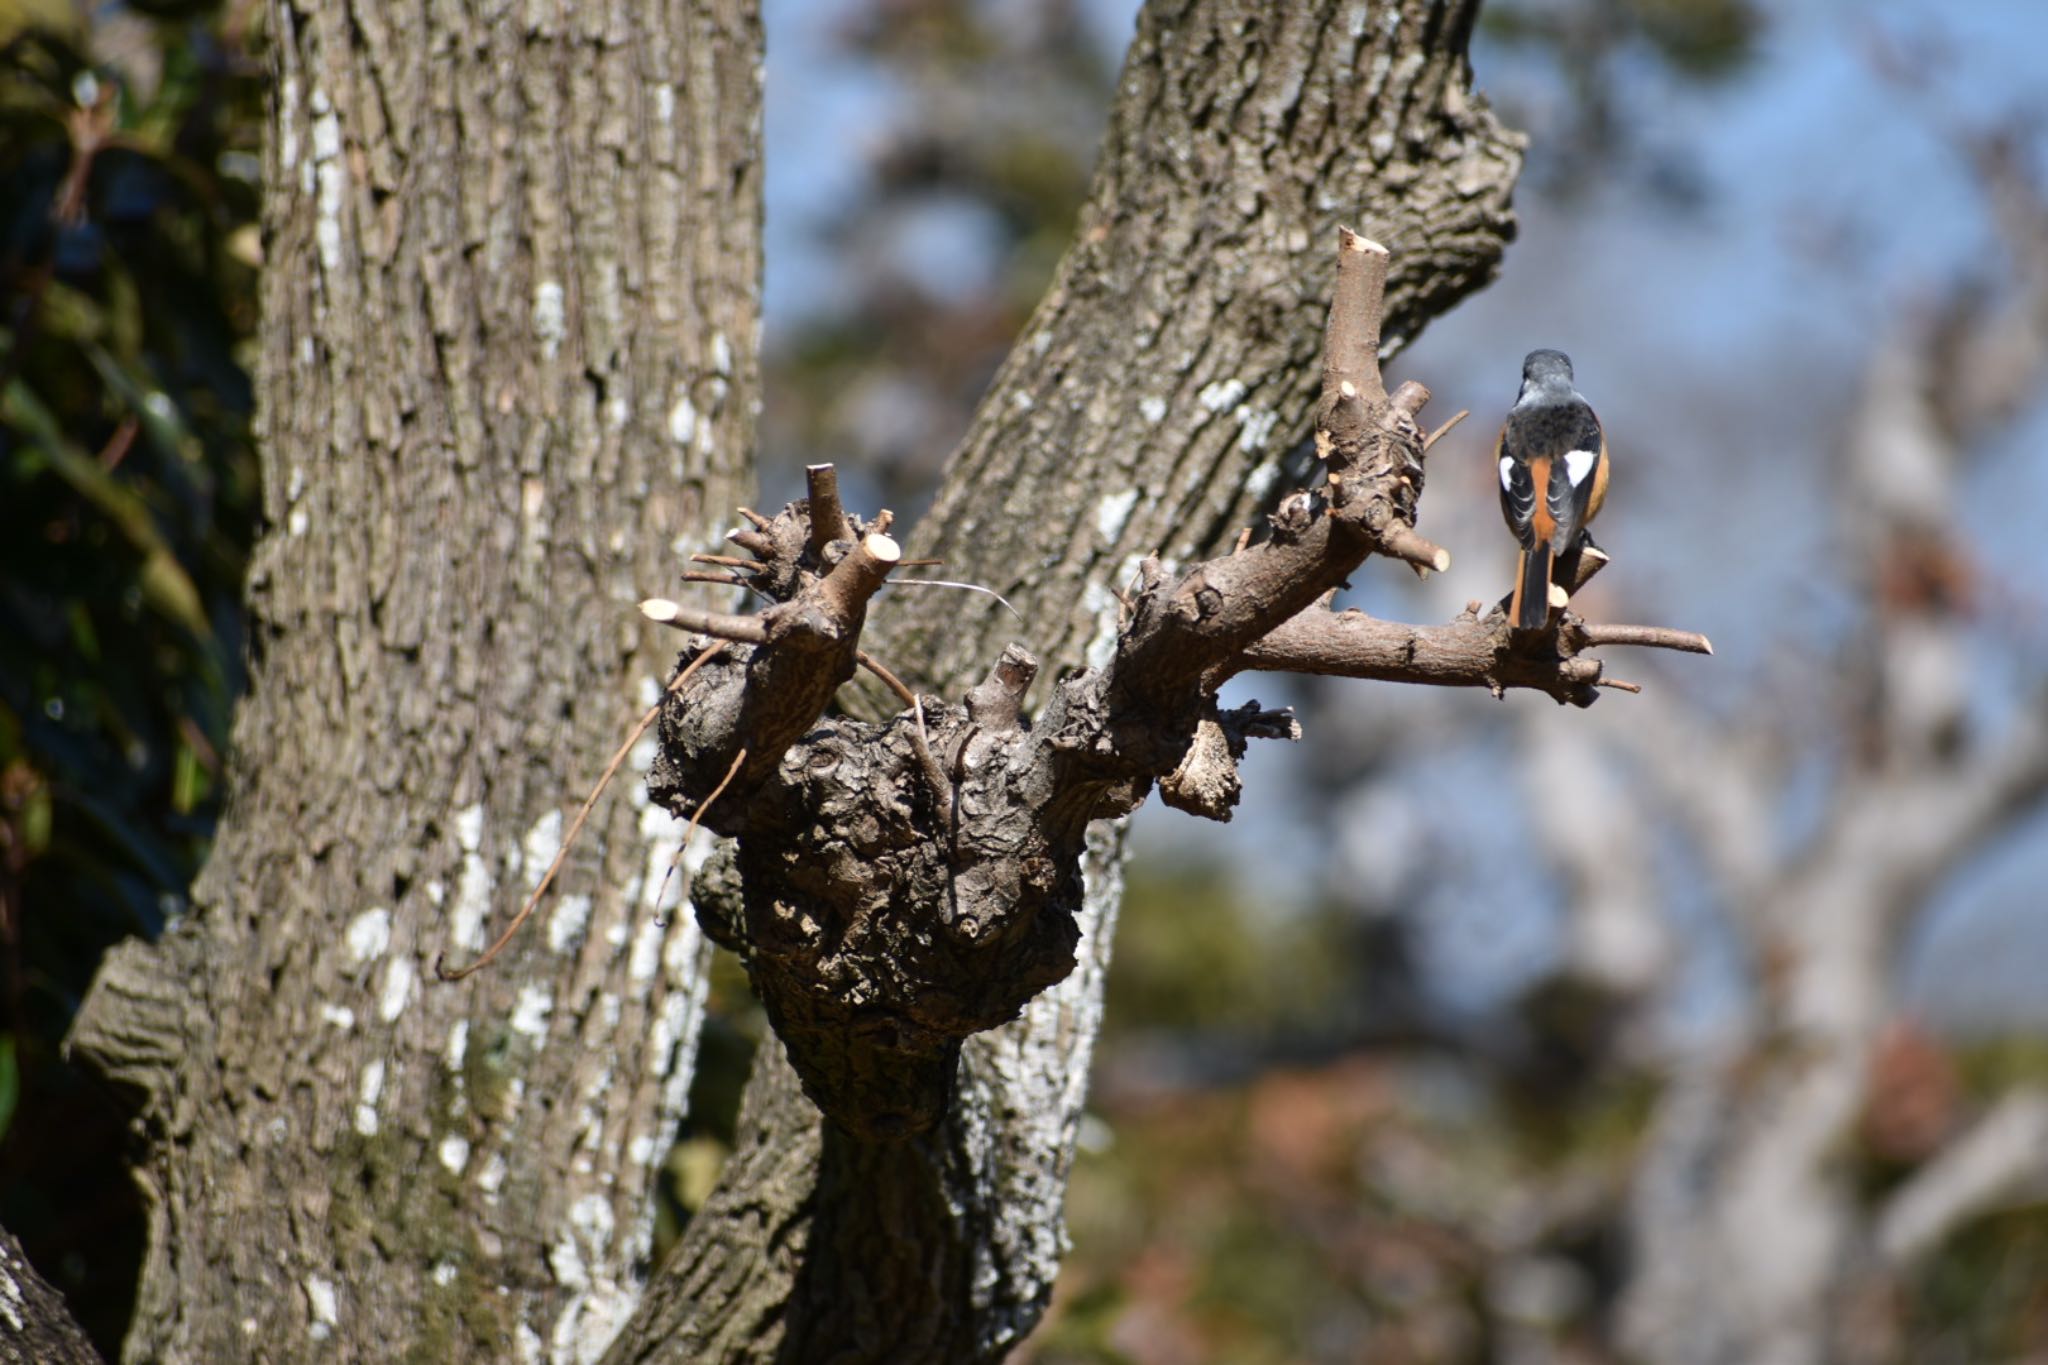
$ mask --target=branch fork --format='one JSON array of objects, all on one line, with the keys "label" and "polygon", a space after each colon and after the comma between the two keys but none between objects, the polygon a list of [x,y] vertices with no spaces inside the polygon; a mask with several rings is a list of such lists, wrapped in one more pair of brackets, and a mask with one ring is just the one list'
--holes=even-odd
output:
[{"label": "branch fork", "polygon": [[[1586,623],[1562,611],[1538,640],[1513,639],[1503,613],[1471,611],[1446,627],[1412,627],[1329,609],[1330,596],[1374,553],[1434,572],[1451,561],[1413,525],[1424,481],[1426,387],[1410,382],[1388,394],[1377,362],[1388,253],[1348,230],[1342,233],[1314,435],[1326,481],[1284,498],[1257,538],[1175,576],[1148,559],[1128,593],[1115,652],[1105,665],[1061,679],[1035,721],[1022,705],[1039,666],[1014,644],[959,705],[894,685],[907,710],[881,725],[829,713],[832,693],[855,669],[868,604],[901,560],[886,514],[863,524],[844,511],[830,465],[807,471],[808,496],[771,518],[750,512],[729,538],[754,561],[730,566],[774,603],[756,617],[698,611],[661,598],[642,605],[649,619],[731,644],[665,698],[650,792],[658,802],[734,840],[724,881],[709,869],[699,915],[709,935],[739,950],[806,1091],[836,1123],[866,1140],[893,1141],[930,1129],[946,1111],[962,1039],[1013,1018],[1030,998],[1072,970],[1085,835],[1092,822],[1134,810],[1156,785],[1171,806],[1226,821],[1241,791],[1237,767],[1251,739],[1299,737],[1290,712],[1218,707],[1217,686],[1244,669],[1331,673],[1446,685],[1534,688],[1583,706],[1605,682],[1587,649],[1612,642],[1707,650],[1703,637]],[[731,787],[707,810],[717,783]]]}]

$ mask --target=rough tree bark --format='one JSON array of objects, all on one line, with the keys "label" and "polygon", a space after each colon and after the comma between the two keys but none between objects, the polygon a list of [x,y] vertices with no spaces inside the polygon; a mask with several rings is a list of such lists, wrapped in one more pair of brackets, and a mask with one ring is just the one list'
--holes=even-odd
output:
[{"label": "rough tree bark", "polygon": [[[1393,249],[1385,338],[1388,353],[1493,273],[1513,225],[1508,205],[1520,147],[1471,94],[1464,48],[1478,5],[1462,0],[1272,6],[1235,0],[1147,4],[1125,68],[1093,192],[1053,286],[991,389],[910,551],[945,556],[948,574],[1000,588],[1025,616],[1046,683],[1091,656],[1103,662],[1117,635],[1116,587],[1133,581],[1141,557],[1159,552],[1169,566],[1217,548],[1284,493],[1280,459],[1308,434],[1335,225],[1349,220]],[[775,1043],[760,1051],[738,1148],[720,1184],[610,1356],[613,1361],[813,1359],[832,1341],[862,1360],[998,1360],[1043,1314],[1061,1250],[1060,1210],[1100,1002],[1116,899],[1114,856],[1099,837],[1086,869],[1076,970],[1009,1025],[966,1040],[947,1121],[916,1142],[876,1150],[821,1122]],[[897,591],[874,606],[867,646],[923,689],[956,699],[990,667],[1010,637],[1009,618]],[[846,709],[876,719],[899,707],[873,688]]]},{"label": "rough tree bark", "polygon": [[11,1234],[0,1228],[0,1365],[99,1365],[100,1358],[71,1315],[62,1295],[36,1272]]},{"label": "rough tree bark", "polygon": [[744,496],[757,391],[760,29],[744,0],[682,0],[493,11],[361,1],[347,6],[270,6],[273,100],[265,179],[265,326],[259,385],[268,531],[252,573],[254,683],[234,725],[233,800],[188,916],[155,945],[127,944],[111,956],[77,1024],[73,1046],[135,1095],[151,1236],[127,1358],[167,1363],[268,1359],[588,1359],[635,1300],[651,1237],[651,1178],[682,1112],[694,1050],[705,948],[693,918],[655,912],[678,830],[643,798],[607,805],[585,833],[538,927],[490,972],[452,988],[431,982],[436,954],[465,959],[519,902],[559,847],[565,817],[632,716],[649,704],[667,655],[630,606]]}]

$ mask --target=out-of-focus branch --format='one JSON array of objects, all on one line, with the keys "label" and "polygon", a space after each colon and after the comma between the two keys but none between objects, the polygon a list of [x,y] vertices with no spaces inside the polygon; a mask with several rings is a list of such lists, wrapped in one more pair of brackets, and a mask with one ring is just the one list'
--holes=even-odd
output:
[{"label": "out-of-focus branch", "polygon": [[1921,1168],[1891,1195],[1877,1216],[1875,1240],[1879,1253],[1894,1266],[1909,1267],[1940,1247],[1957,1228],[1978,1215],[2048,1194],[2048,1094],[2036,1088],[2007,1093],[1980,1119]]}]

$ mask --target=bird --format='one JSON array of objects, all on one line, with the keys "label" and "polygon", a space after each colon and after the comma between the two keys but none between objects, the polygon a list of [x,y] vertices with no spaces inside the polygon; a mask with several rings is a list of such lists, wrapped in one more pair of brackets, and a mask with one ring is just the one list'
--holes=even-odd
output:
[{"label": "bird", "polygon": [[1571,587],[1582,550],[1591,543],[1587,529],[1605,501],[1610,465],[1605,434],[1592,407],[1575,387],[1572,361],[1561,351],[1538,348],[1525,357],[1519,395],[1501,429],[1495,448],[1503,516],[1522,547],[1509,617],[1518,630],[1541,630],[1548,618],[1551,585],[1555,582]]}]

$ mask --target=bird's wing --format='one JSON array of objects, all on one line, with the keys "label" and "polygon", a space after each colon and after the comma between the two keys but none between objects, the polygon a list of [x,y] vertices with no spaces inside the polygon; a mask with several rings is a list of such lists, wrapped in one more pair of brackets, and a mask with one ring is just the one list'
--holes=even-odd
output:
[{"label": "bird's wing", "polygon": [[1536,502],[1536,492],[1528,465],[1518,455],[1508,426],[1504,426],[1496,443],[1495,452],[1501,507],[1507,526],[1525,548],[1533,545],[1535,537],[1533,524]]},{"label": "bird's wing", "polygon": [[1559,553],[1570,549],[1589,517],[1600,462],[1604,455],[1604,439],[1598,419],[1588,405],[1577,403],[1559,413],[1552,437],[1561,456],[1552,461],[1550,477],[1545,493],[1547,509],[1556,527],[1551,543]]}]

